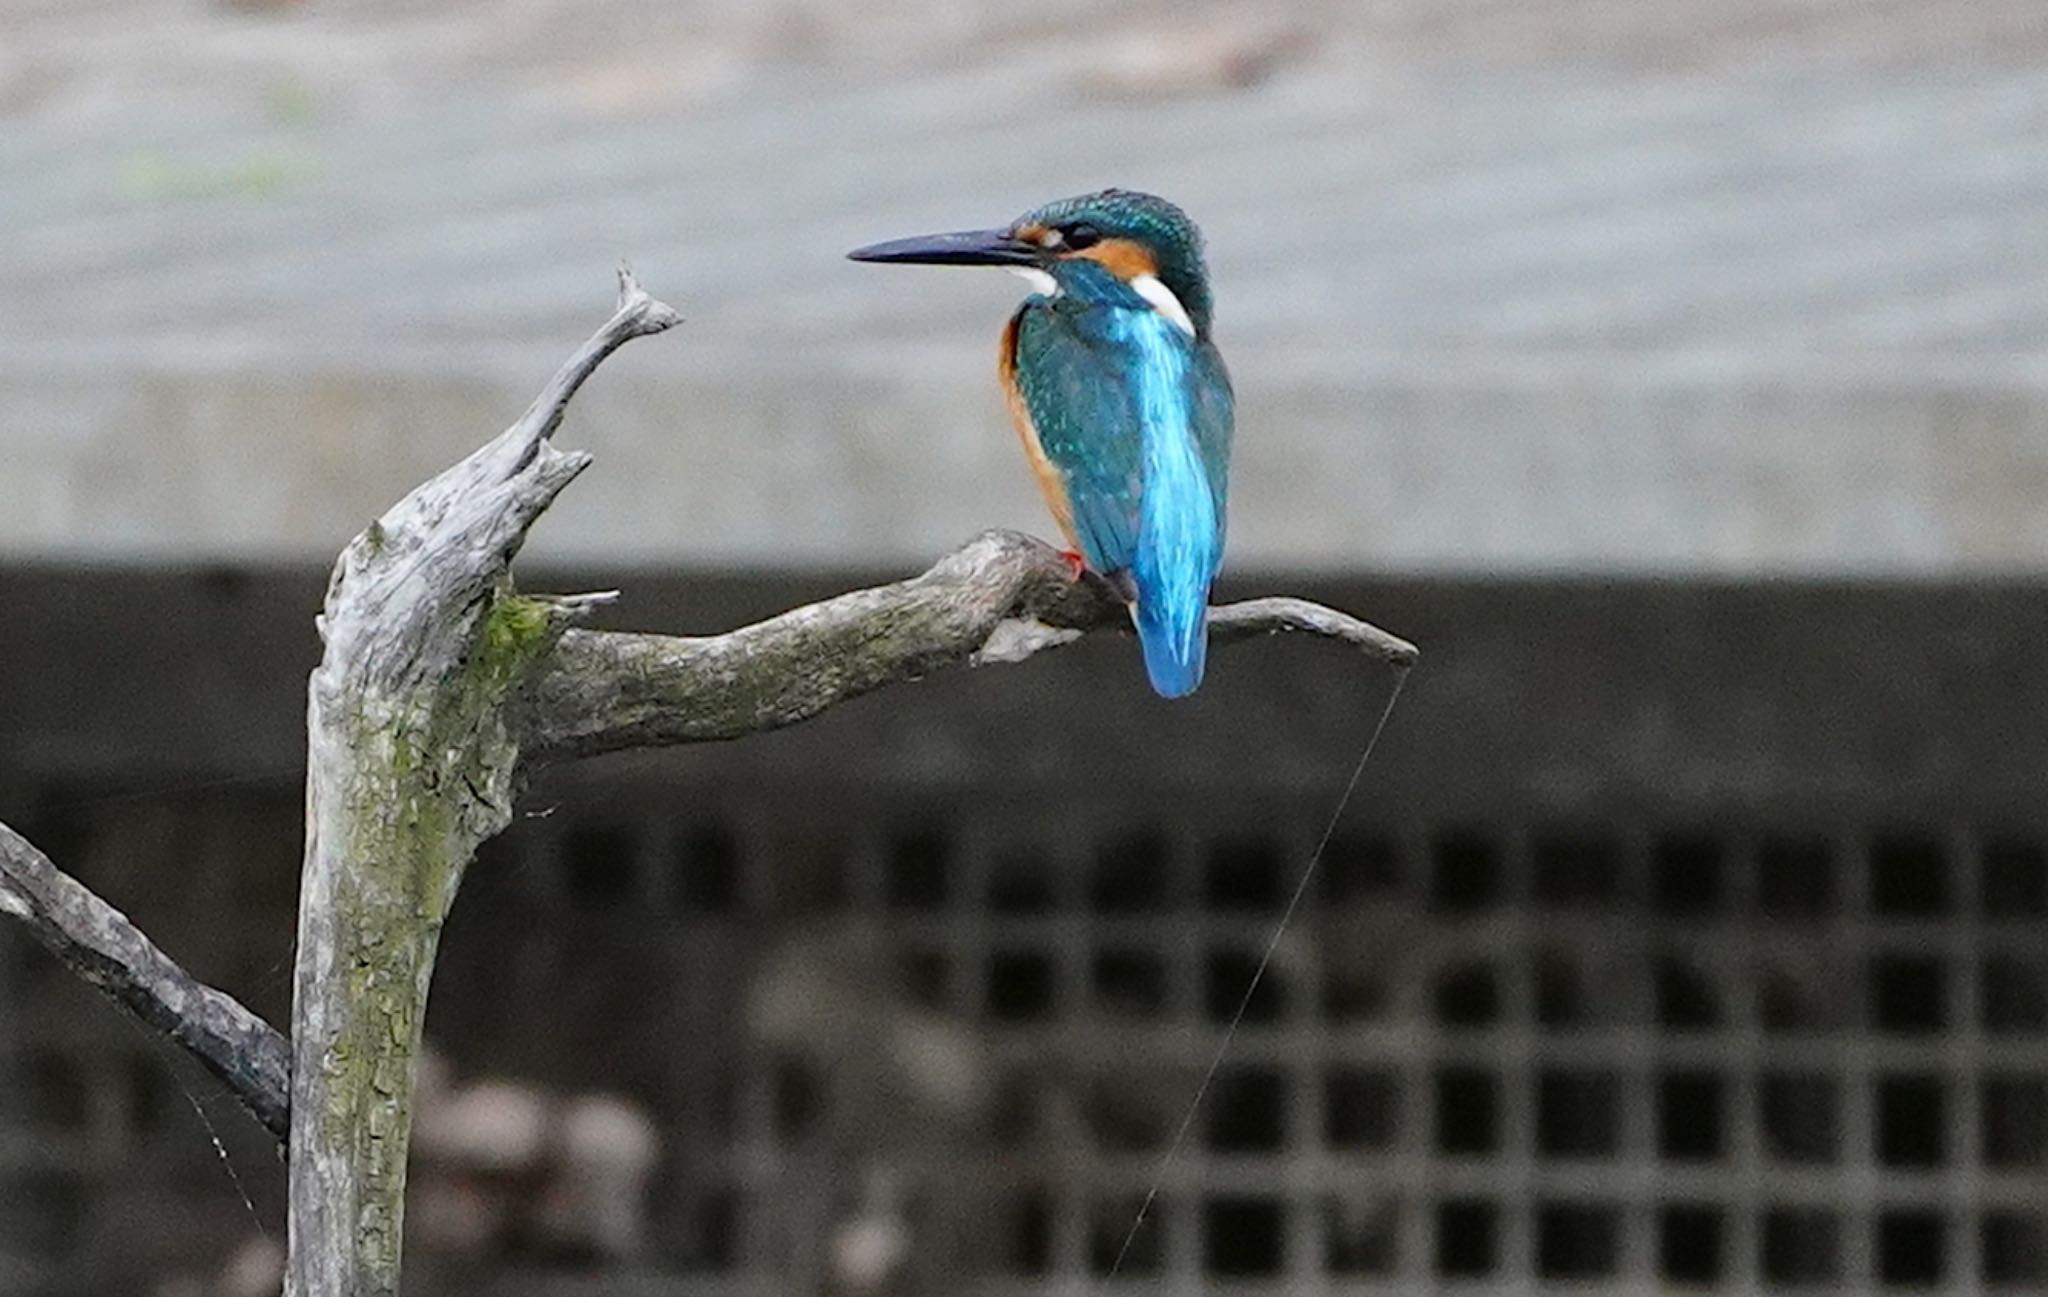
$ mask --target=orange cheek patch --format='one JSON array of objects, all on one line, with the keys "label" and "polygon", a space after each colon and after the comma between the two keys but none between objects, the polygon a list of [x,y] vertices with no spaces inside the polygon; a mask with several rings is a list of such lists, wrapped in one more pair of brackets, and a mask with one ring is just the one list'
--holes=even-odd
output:
[{"label": "orange cheek patch", "polygon": [[1111,237],[1070,255],[1070,257],[1094,260],[1103,265],[1125,283],[1140,276],[1157,274],[1157,262],[1150,252],[1141,244],[1133,240]]}]

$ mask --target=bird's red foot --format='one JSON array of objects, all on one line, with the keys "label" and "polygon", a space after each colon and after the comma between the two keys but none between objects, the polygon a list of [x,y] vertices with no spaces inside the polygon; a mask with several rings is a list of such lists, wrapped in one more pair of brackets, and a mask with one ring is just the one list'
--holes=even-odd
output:
[{"label": "bird's red foot", "polygon": [[1070,581],[1077,582],[1081,580],[1086,570],[1085,560],[1079,552],[1074,550],[1063,550],[1060,556],[1068,568]]}]

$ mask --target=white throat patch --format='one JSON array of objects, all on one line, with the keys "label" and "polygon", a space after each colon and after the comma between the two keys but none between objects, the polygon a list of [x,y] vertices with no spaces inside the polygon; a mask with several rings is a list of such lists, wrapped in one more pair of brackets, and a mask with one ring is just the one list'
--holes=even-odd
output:
[{"label": "white throat patch", "polygon": [[1178,298],[1159,278],[1149,273],[1133,277],[1129,282],[1130,287],[1148,302],[1162,315],[1192,338],[1197,331],[1191,318]]},{"label": "white throat patch", "polygon": [[1035,267],[1021,266],[1004,267],[1026,281],[1036,293],[1049,297],[1058,296],[1061,291],[1059,284],[1049,272]]}]

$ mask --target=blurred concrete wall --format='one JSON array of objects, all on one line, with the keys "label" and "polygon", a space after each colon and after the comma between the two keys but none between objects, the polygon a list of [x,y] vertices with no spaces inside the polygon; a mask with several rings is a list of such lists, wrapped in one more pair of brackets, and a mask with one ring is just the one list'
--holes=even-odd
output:
[{"label": "blurred concrete wall", "polygon": [[507,422],[608,304],[610,266],[622,255],[691,318],[681,333],[634,348],[596,381],[563,435],[600,459],[535,537],[541,556],[586,563],[917,564],[986,524],[1048,530],[993,389],[991,348],[1016,288],[1000,276],[851,266],[842,250],[875,237],[1005,219],[1038,200],[1111,182],[1153,188],[1185,202],[1210,231],[1223,340],[1242,394],[1232,562],[1345,569],[1941,574],[2048,571],[2048,244],[2036,227],[2048,176],[2048,41],[2021,0],[1879,8],[1844,0],[1646,6],[1614,0],[1502,8],[1474,3],[1087,6],[597,4],[11,4],[0,81],[0,559],[321,559],[412,483]]}]

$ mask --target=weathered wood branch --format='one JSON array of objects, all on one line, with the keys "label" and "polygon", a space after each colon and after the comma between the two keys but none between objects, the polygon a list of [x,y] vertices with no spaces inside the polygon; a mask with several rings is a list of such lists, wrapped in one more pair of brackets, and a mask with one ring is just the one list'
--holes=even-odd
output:
[{"label": "weathered wood branch", "polygon": [[[572,622],[609,595],[537,597],[514,594],[509,568],[530,526],[591,459],[549,441],[577,389],[616,348],[678,320],[622,272],[619,310],[567,363],[512,428],[396,503],[341,552],[318,621],[325,652],[309,683],[307,812],[290,1045],[229,997],[196,983],[113,910],[0,827],[0,909],[23,919],[76,970],[205,1061],[272,1130],[289,1132],[290,1292],[295,1297],[396,1297],[415,1066],[438,936],[475,847],[507,825],[523,775],[532,763],[633,747],[720,740],[793,724],[879,687],[955,667],[1019,661],[1095,631],[1129,628],[1124,606],[1097,578],[1074,579],[1057,551],[1017,532],[988,531],[910,580],[842,595],[721,635],[696,638],[572,629]],[[1319,636],[1404,670],[1417,656],[1413,645],[1338,611],[1295,599],[1264,598],[1212,609],[1211,634],[1221,642],[1287,631]]]},{"label": "weathered wood branch", "polygon": [[[876,688],[955,667],[1018,661],[1096,631],[1129,631],[1127,610],[1102,582],[1091,577],[1076,581],[1058,550],[1017,532],[991,531],[980,535],[913,579],[842,595],[724,634],[699,638],[575,629],[565,632],[537,667],[521,723],[526,754],[533,759],[584,756],[632,747],[726,740],[796,723]],[[1286,631],[1330,639],[1391,665],[1406,666],[1417,658],[1414,645],[1344,613],[1296,598],[1263,598],[1217,607],[1211,613],[1212,636],[1223,643]]]},{"label": "weathered wood branch", "polygon": [[307,827],[295,964],[289,1194],[288,1291],[298,1297],[394,1297],[398,1290],[406,1165],[424,1010],[440,931],[475,847],[509,822],[519,774],[519,745],[507,722],[509,695],[587,601],[533,600],[512,594],[509,566],[532,523],[591,460],[587,453],[559,451],[549,440],[577,389],[618,346],[672,326],[679,318],[621,271],[619,307],[505,433],[402,499],[349,544],[336,565],[318,624],[326,648],[309,684]]},{"label": "weathered wood branch", "polygon": [[187,1050],[228,1087],[266,1129],[283,1140],[288,1124],[290,1049],[285,1037],[232,997],[191,977],[117,910],[50,862],[46,856],[7,825],[0,823],[0,912],[17,918],[68,967],[143,1022]]},{"label": "weathered wood branch", "polygon": [[[564,759],[633,747],[726,740],[794,724],[868,691],[947,669],[1019,661],[1088,633],[1129,632],[1128,618],[1116,597],[1092,579],[1075,582],[1057,549],[1021,533],[992,531],[977,537],[916,578],[845,594],[718,635],[699,637],[569,629],[536,661],[516,703],[523,758]],[[0,912],[12,914],[81,976],[192,1054],[275,1136],[287,1138],[290,1046],[284,1036],[225,993],[196,981],[113,908],[0,823]],[[1212,609],[1212,634],[1219,643],[1293,631],[1318,636],[1398,667],[1413,662],[1416,650],[1404,640],[1321,604],[1267,597]],[[516,601],[542,621],[570,618],[610,594]]]}]

